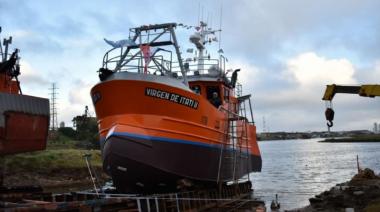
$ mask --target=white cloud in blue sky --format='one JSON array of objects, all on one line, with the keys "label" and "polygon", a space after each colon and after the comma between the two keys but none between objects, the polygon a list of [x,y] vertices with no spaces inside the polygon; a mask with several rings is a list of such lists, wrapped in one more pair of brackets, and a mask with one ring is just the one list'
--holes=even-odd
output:
[{"label": "white cloud in blue sky", "polygon": [[[218,26],[220,5],[223,4],[223,23],[222,46],[232,64],[243,68],[241,76],[247,93],[253,93],[254,110],[259,132],[262,128],[261,118],[265,116],[271,131],[324,130],[324,104],[321,99],[325,84],[334,82],[363,84],[380,82],[380,15],[380,1],[368,0],[358,1],[354,0],[316,1],[294,0],[285,1],[267,0],[239,0],[235,1],[219,0],[193,1],[174,0],[108,1],[98,0],[94,1],[6,0],[0,0],[0,24],[3,28],[3,35],[14,35],[14,47],[20,48],[23,62],[21,80],[25,93],[48,97],[50,82],[57,82],[59,87],[59,120],[71,124],[72,117],[82,113],[86,104],[91,105],[89,94],[89,90],[98,80],[96,72],[101,65],[103,55],[109,47],[102,38],[114,40],[127,38],[129,28],[141,25],[168,22],[175,22],[195,25],[198,19],[199,4],[204,9],[203,17],[213,23],[214,27]],[[375,120],[380,122],[379,99],[370,99],[342,95],[335,98],[334,105],[336,112],[336,129],[369,129]],[[191,45],[187,42],[186,31],[180,30],[179,36],[183,50]]]}]

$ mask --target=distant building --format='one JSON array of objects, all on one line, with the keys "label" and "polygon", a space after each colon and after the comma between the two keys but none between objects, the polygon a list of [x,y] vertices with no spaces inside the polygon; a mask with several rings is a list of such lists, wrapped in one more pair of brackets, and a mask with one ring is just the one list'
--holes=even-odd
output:
[{"label": "distant building", "polygon": [[378,123],[374,122],[376,123],[374,123],[373,132],[377,134],[378,132],[379,134],[379,127]]}]

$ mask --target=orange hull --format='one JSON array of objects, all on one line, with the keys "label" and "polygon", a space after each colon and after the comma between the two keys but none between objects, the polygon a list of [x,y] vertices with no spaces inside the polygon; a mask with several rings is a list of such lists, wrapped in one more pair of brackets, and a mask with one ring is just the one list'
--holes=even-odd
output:
[{"label": "orange hull", "polygon": [[[99,100],[95,103],[96,113],[99,121],[100,137],[105,139],[109,131],[113,126],[118,125],[113,129],[117,132],[124,132],[177,139],[196,141],[212,145],[230,145],[222,141],[225,135],[226,119],[226,114],[217,109],[201,96],[185,90],[158,83],[139,81],[115,80],[98,84],[91,91],[93,97],[99,95]],[[169,93],[174,93],[198,102],[197,109],[182,104],[166,99],[165,94],[159,98],[146,95],[146,89],[152,88]],[[260,155],[256,140],[256,129],[254,125],[249,125],[249,143],[245,140],[240,142],[240,146],[245,149],[248,144],[251,154]]]},{"label": "orange hull", "polygon": [[[215,182],[219,180],[228,181],[237,176],[239,178],[251,171],[261,171],[261,156],[256,140],[256,128],[253,124],[247,126],[247,136],[243,136],[234,143],[226,141],[227,114],[216,108],[205,98],[188,90],[160,83],[135,80],[110,80],[98,84],[92,88],[91,93],[98,120],[105,171],[112,176],[117,187],[132,187],[134,182],[147,181],[152,182],[151,175],[156,175],[169,180],[164,183],[182,178],[189,178],[193,180]],[[239,151],[238,163],[242,163],[236,171],[236,176],[231,174],[233,170],[232,166],[228,166],[223,173],[218,173],[218,166],[222,149],[226,149],[224,154],[231,157]],[[133,173],[124,174],[119,171],[133,169]],[[235,152],[231,151],[234,144]],[[151,176],[145,179],[141,176]],[[244,124],[238,124],[242,121],[237,121],[238,126]],[[156,184],[163,184],[157,180]]]}]

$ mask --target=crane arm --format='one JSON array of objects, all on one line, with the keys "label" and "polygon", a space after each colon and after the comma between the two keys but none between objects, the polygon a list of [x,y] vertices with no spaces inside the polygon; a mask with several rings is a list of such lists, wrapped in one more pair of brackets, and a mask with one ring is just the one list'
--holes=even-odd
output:
[{"label": "crane arm", "polygon": [[362,85],[360,90],[359,93],[360,96],[371,97],[380,96],[380,85]]},{"label": "crane arm", "polygon": [[327,106],[327,108],[325,112],[326,120],[328,121],[327,125],[329,131],[331,126],[333,126],[334,112],[334,111],[331,106],[331,100],[333,99],[336,93],[340,93],[357,94],[364,97],[371,97],[380,96],[380,85],[374,84],[370,84],[358,86],[345,86],[333,84],[331,85],[327,85],[324,95],[322,99],[323,100],[328,101],[330,102],[330,106]]},{"label": "crane arm", "polygon": [[336,93],[342,93],[357,94],[364,97],[371,97],[380,96],[380,85],[374,84],[370,84],[358,86],[345,86],[333,84],[331,85],[327,85],[324,95],[322,99],[322,100],[331,101],[334,97]]}]

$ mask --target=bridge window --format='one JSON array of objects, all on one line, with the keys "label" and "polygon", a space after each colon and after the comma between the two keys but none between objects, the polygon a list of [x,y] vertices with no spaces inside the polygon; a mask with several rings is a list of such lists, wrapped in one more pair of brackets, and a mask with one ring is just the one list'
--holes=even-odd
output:
[{"label": "bridge window", "polygon": [[199,85],[195,85],[190,87],[192,91],[193,91],[198,94],[201,94],[201,87]]},{"label": "bridge window", "polygon": [[212,104],[216,107],[218,108],[222,103],[220,95],[220,91],[219,87],[215,86],[207,86],[207,98],[210,102]]}]

